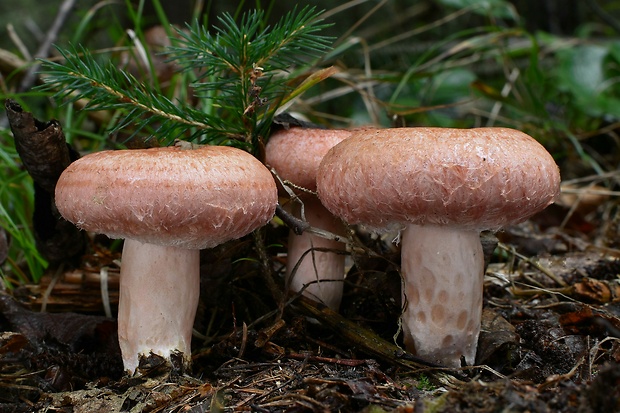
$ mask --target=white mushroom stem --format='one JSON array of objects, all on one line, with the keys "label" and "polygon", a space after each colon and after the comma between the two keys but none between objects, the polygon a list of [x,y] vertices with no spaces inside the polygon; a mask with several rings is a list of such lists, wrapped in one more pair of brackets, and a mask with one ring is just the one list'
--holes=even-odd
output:
[{"label": "white mushroom stem", "polygon": [[[303,295],[317,302],[321,302],[333,310],[338,311],[342,298],[345,256],[337,251],[342,251],[346,248],[343,243],[321,237],[305,232],[299,236],[291,231],[288,239],[287,278],[289,282],[289,289],[296,292],[303,290]],[[316,197],[304,198],[304,212],[307,222],[312,226],[337,234],[341,234],[343,230],[343,224],[327,210]],[[334,252],[316,251],[312,248],[318,248],[334,250]]]},{"label": "white mushroom stem", "polygon": [[190,365],[192,331],[200,293],[200,281],[199,250],[193,250],[147,244],[126,238],[123,250],[119,292],[118,335],[125,370],[133,374],[137,368],[140,354],[148,355],[152,352],[167,359],[176,351],[183,353],[185,365]]},{"label": "white mushroom stem", "polygon": [[462,356],[468,365],[474,365],[478,337],[480,329],[482,306],[484,261],[479,232],[456,229],[448,227],[409,225],[402,233],[401,269],[404,282],[403,299],[406,304],[401,320],[406,348],[423,359],[450,367],[460,367]]}]

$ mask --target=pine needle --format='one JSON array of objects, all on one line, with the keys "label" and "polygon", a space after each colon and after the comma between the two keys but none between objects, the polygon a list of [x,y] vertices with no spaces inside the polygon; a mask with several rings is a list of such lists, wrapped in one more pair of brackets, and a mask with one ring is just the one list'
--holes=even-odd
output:
[{"label": "pine needle", "polygon": [[237,21],[229,14],[223,14],[219,19],[219,25],[211,32],[197,22],[178,32],[178,37],[172,38],[172,45],[165,52],[169,62],[173,62],[185,72],[194,72],[196,81],[185,86],[193,91],[201,104],[167,97],[156,82],[137,78],[110,60],[100,61],[93,53],[81,46],[58,50],[63,58],[62,62],[43,60],[45,88],[57,91],[55,97],[70,104],[85,98],[88,102],[86,110],[112,110],[121,112],[121,121],[115,124],[110,132],[116,132],[123,129],[138,133],[150,133],[166,145],[178,138],[201,143],[239,146],[254,152],[259,141],[266,139],[266,133],[279,107],[286,104],[333,71],[320,71],[318,76],[313,73],[313,61],[326,53],[332,39],[318,33],[329,25],[321,24],[314,7],[305,7],[298,11],[296,7],[272,27],[265,26],[265,13],[259,10],[246,13]]}]

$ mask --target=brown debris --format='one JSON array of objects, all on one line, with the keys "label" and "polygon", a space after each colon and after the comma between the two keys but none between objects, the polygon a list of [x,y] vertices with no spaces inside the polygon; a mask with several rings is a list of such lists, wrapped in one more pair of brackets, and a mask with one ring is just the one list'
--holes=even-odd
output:
[{"label": "brown debris", "polygon": [[599,335],[608,334],[615,337],[620,338],[620,317],[608,311],[603,307],[595,307],[585,304],[578,303],[574,306],[574,310],[563,314],[559,317],[559,321],[566,330],[570,332],[582,334],[586,332],[593,335]]},{"label": "brown debris", "polygon": [[35,209],[33,219],[33,224],[38,250],[49,262],[58,263],[76,258],[84,252],[86,244],[85,235],[72,224],[62,218],[56,208],[54,201],[54,194],[56,183],[61,174],[68,165],[80,156],[66,143],[60,122],[54,120],[43,122],[39,121],[30,112],[25,112],[15,100],[7,99],[5,103],[5,107],[10,126],[14,136],[16,149],[26,169],[34,181],[35,195]]},{"label": "brown debris", "polygon": [[[490,309],[484,309],[482,315],[482,325],[478,345],[478,349],[476,359],[476,364],[496,364],[498,360],[505,363],[510,361],[509,353],[515,349],[518,345],[519,339],[514,326],[498,313]],[[490,359],[496,359],[495,363]]]},{"label": "brown debris", "polygon": [[107,304],[112,314],[116,314],[118,303],[120,272],[118,267],[106,267],[97,272],[93,269],[78,269],[70,270],[60,273],[56,272],[45,274],[37,284],[31,284],[20,287],[15,293],[34,311],[44,310],[55,312],[73,312],[91,314],[99,314],[104,313]]},{"label": "brown debris", "polygon": [[611,302],[616,302],[620,301],[620,284],[617,282],[612,282],[604,280],[598,280],[590,278],[585,278],[573,286],[575,296],[580,300],[586,302],[591,302],[603,304]]},{"label": "brown debris", "polygon": [[[156,357],[144,357],[138,377],[122,377],[113,320],[100,316],[109,301],[109,311],[114,315],[118,298],[118,264],[104,241],[95,239],[96,255],[82,256],[78,268],[53,268],[38,285],[16,289],[13,294],[29,305],[28,309],[1,298],[0,319],[4,332],[0,336],[0,396],[15,411],[136,411],[195,412],[220,411],[293,412],[491,412],[507,410],[537,412],[585,413],[618,409],[618,374],[620,359],[620,320],[618,316],[620,261],[612,249],[593,248],[589,239],[595,228],[591,210],[585,227],[572,218],[562,230],[552,227],[560,224],[567,208],[558,207],[528,223],[497,234],[502,242],[498,255],[495,236],[486,233],[489,275],[500,273],[505,278],[485,285],[483,326],[478,345],[477,365],[450,371],[427,363],[402,350],[397,322],[401,308],[398,248],[389,239],[358,233],[360,247],[353,251],[354,264],[347,277],[342,309],[339,314],[300,297],[285,297],[276,263],[284,227],[267,227],[257,235],[203,252],[202,297],[196,328],[193,372],[163,368]],[[46,130],[46,125],[33,119],[33,135]],[[52,205],[51,194],[39,186],[45,204]],[[54,173],[52,168],[44,172],[48,189]],[[38,169],[51,167],[35,155]],[[42,307],[53,313],[38,313]]]},{"label": "brown debris", "polygon": [[26,310],[5,293],[0,293],[0,313],[3,317],[2,323],[4,332],[0,338],[0,354],[2,358],[0,365],[0,399],[6,401],[30,400],[35,401],[46,392],[60,392],[83,388],[90,382],[107,377],[117,378],[121,376],[122,366],[115,332],[116,321],[99,316],[93,316],[71,313],[54,314],[33,312]]},{"label": "brown debris", "polygon": [[15,141],[17,151],[25,167],[35,182],[48,193],[53,194],[57,180],[66,167],[73,161],[60,123],[55,120],[44,122],[39,121],[30,113],[24,111],[16,101],[7,98],[5,105],[7,115]]}]

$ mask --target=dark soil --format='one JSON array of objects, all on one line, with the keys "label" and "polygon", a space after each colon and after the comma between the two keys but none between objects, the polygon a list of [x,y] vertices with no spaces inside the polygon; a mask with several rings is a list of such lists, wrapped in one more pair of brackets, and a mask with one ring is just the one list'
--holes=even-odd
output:
[{"label": "dark soil", "polygon": [[[314,306],[305,299],[282,296],[280,268],[265,265],[277,261],[286,232],[284,227],[270,227],[256,236],[229,243],[203,253],[203,293],[196,326],[192,372],[183,372],[161,363],[155,356],[143,361],[137,377],[123,377],[114,318],[104,316],[100,287],[101,267],[108,266],[107,287],[113,313],[117,302],[118,271],[113,260],[119,256],[106,240],[96,239],[93,254],[84,256],[77,267],[57,266],[39,285],[22,287],[0,296],[0,356],[0,412],[172,412],[241,411],[272,412],[384,412],[620,412],[620,298],[618,249],[610,242],[601,248],[600,238],[611,229],[597,221],[598,214],[571,218],[561,227],[552,223],[566,218],[570,205],[555,206],[526,224],[499,233],[500,244],[491,257],[486,274],[483,330],[479,340],[477,365],[452,371],[423,363],[394,345],[400,302],[397,248],[388,240],[358,234],[368,254],[355,254],[347,279],[344,302],[339,314]],[[47,312],[39,312],[44,302]],[[610,208],[605,202],[598,208]]]}]

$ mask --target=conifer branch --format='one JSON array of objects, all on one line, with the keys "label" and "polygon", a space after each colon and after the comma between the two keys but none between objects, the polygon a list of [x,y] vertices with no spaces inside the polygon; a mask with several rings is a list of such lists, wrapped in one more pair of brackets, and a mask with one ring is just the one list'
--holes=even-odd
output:
[{"label": "conifer branch", "polygon": [[155,82],[150,83],[139,80],[110,61],[101,64],[85,47],[74,47],[68,50],[58,49],[64,60],[60,63],[43,60],[45,88],[58,90],[56,97],[71,103],[81,99],[88,100],[87,110],[119,110],[125,117],[113,127],[113,131],[131,126],[136,132],[147,129],[166,144],[183,135],[184,139],[202,143],[229,144],[251,149],[268,127],[281,104],[289,104],[291,100],[333,71],[321,71],[319,76],[309,71],[310,62],[328,49],[331,39],[318,33],[328,25],[320,24],[319,15],[313,7],[304,7],[299,11],[295,9],[287,14],[271,28],[264,28],[264,12],[254,11],[244,14],[238,24],[230,14],[225,14],[219,18],[220,25],[211,32],[197,23],[188,26],[165,52],[168,59],[187,72],[192,71],[198,78],[190,86],[203,103],[203,107],[166,97]]}]

